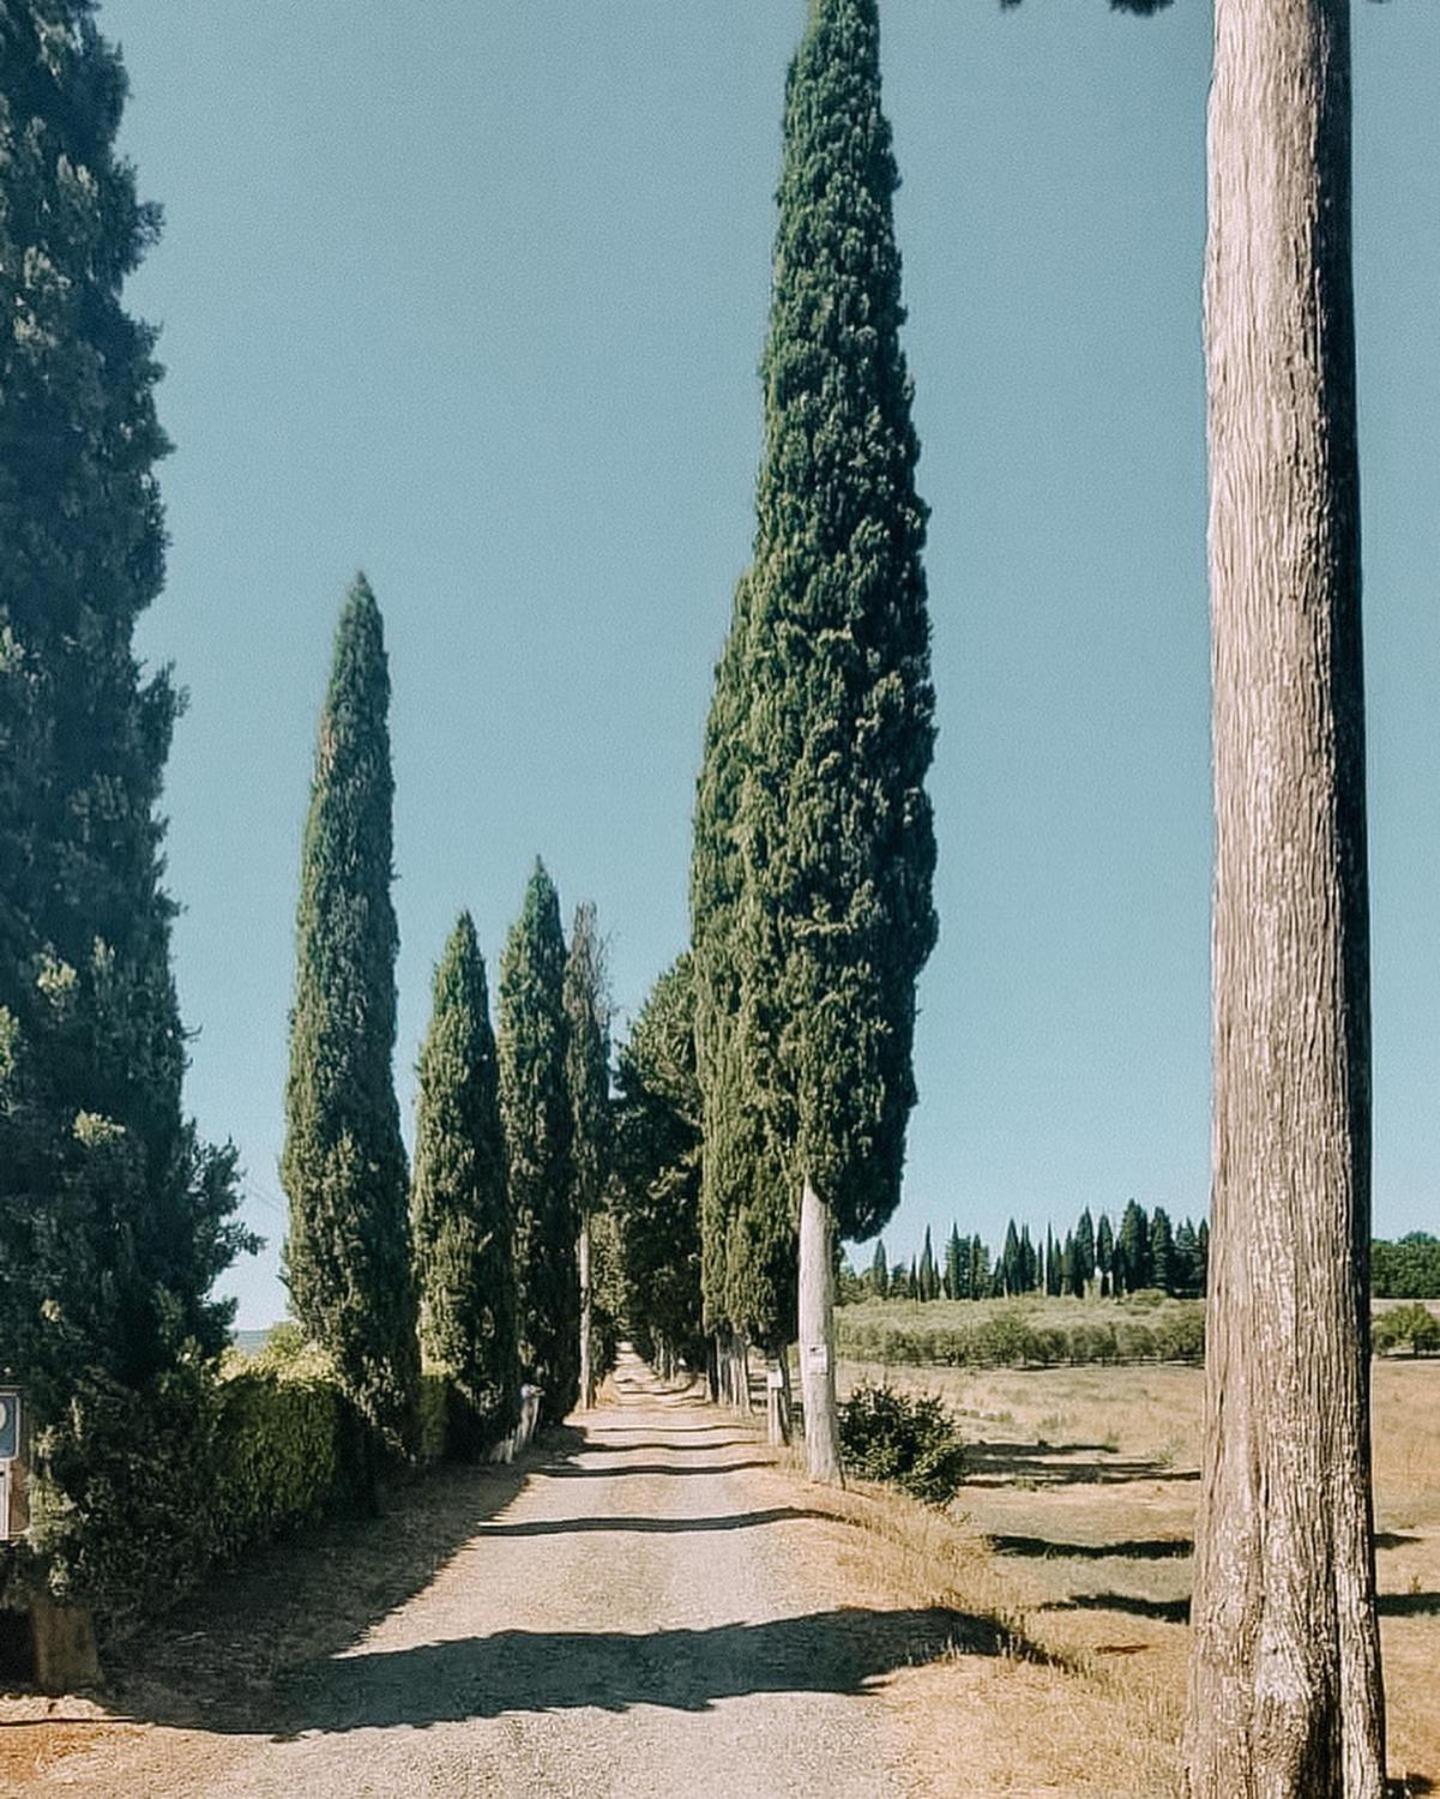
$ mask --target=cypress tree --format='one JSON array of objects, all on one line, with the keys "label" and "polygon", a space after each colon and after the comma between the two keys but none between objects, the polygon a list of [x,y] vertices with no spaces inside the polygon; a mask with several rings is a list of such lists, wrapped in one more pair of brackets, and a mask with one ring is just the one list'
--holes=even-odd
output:
[{"label": "cypress tree", "polygon": [[953,1224],[945,1254],[945,1292],[948,1299],[955,1300],[963,1297],[964,1279],[962,1246],[957,1224]]},{"label": "cypress tree", "polygon": [[870,1283],[873,1294],[879,1298],[885,1298],[889,1290],[889,1272],[883,1240],[877,1240],[870,1273]]},{"label": "cypress tree", "polygon": [[1164,1209],[1157,1207],[1151,1217],[1149,1235],[1149,1253],[1152,1285],[1167,1293],[1174,1293],[1176,1285],[1176,1266],[1174,1234],[1170,1219]]},{"label": "cypress tree", "polygon": [[692,957],[686,953],[655,982],[618,1054],[615,1124],[616,1207],[623,1271],[625,1318],[639,1348],[667,1377],[681,1361],[699,1367],[704,1343],[700,1269],[700,1093],[696,1071],[695,994]]},{"label": "cypress tree", "polygon": [[1200,1283],[1200,1291],[1203,1296],[1209,1291],[1208,1280],[1210,1239],[1210,1227],[1208,1219],[1202,1218],[1197,1228],[1197,1255]]},{"label": "cypress tree", "polygon": [[970,1240],[968,1298],[977,1299],[984,1297],[990,1287],[990,1261],[988,1249],[978,1234]]},{"label": "cypress tree", "polygon": [[565,970],[564,998],[568,1027],[566,1072],[572,1113],[575,1208],[579,1222],[578,1273],[580,1283],[579,1370],[581,1404],[588,1410],[595,1398],[595,1331],[593,1313],[591,1222],[603,1204],[611,1169],[610,1071],[610,1004],[606,980],[604,945],[599,937],[594,904],[586,901],[576,909]]},{"label": "cypress tree", "polygon": [[919,1266],[919,1295],[922,1300],[929,1301],[935,1298],[938,1284],[930,1227],[927,1226]]},{"label": "cypress tree", "polygon": [[1099,1219],[1096,1236],[1096,1257],[1100,1273],[1100,1289],[1102,1296],[1112,1295],[1115,1291],[1113,1275],[1114,1267],[1114,1236],[1108,1214],[1102,1213]]},{"label": "cypress tree", "polygon": [[468,1408],[467,1433],[476,1447],[496,1441],[515,1426],[518,1382],[512,1219],[500,1112],[496,1047],[490,1020],[485,967],[469,912],[460,915],[435,972],[432,1018],[420,1058],[415,1163],[411,1205],[412,1233],[419,1294],[420,1343],[427,1359],[447,1374]]},{"label": "cypress tree", "polygon": [[1077,1223],[1074,1240],[1073,1289],[1077,1297],[1085,1296],[1094,1277],[1096,1262],[1096,1247],[1094,1226],[1090,1210],[1087,1206],[1082,1212]]},{"label": "cypress tree", "polygon": [[1021,1290],[1022,1279],[1020,1241],[1013,1217],[1008,1223],[998,1270],[1002,1292],[1007,1296],[1017,1295]]},{"label": "cypress tree", "polygon": [[778,1347],[793,1333],[794,1219],[790,1196],[758,1098],[763,1088],[756,1061],[762,1045],[744,1008],[739,938],[744,869],[739,835],[749,697],[745,670],[753,583],[747,574],[737,585],[729,634],[716,671],[696,796],[690,891],[694,972],[697,1067],[703,1114],[701,1189],[702,1283],[706,1328],[716,1338],[717,1368],[734,1402],[748,1409],[750,1388],[742,1373],[747,1332]]},{"label": "cypress tree", "polygon": [[1198,1243],[1193,1221],[1187,1218],[1176,1228],[1174,1251],[1174,1284],[1172,1290],[1181,1297],[1196,1297],[1200,1291],[1198,1259]]},{"label": "cypress tree", "polygon": [[363,575],[357,577],[341,612],[329,686],[321,715],[313,785],[303,844],[282,1179],[291,1205],[284,1271],[296,1315],[309,1336],[331,1356],[343,1385],[387,1454],[413,1449],[419,1360],[416,1299],[410,1256],[407,1168],[392,1070],[396,1022],[395,964],[399,936],[391,898],[393,785],[388,732],[389,681],[379,606]]},{"label": "cypress tree", "polygon": [[1126,1206],[1116,1244],[1116,1258],[1123,1265],[1125,1291],[1132,1292],[1154,1285],[1150,1254],[1148,1220],[1145,1210],[1133,1198]]},{"label": "cypress tree", "polygon": [[566,952],[557,892],[538,858],[519,916],[508,937],[501,963],[498,1048],[501,1100],[515,1228],[519,1331],[523,1373],[542,1390],[542,1417],[556,1422],[572,1410],[578,1396],[580,1295],[577,1256],[578,1225],[573,1164],[573,1116],[567,1074],[569,1031],[564,1002]]},{"label": "cypress tree", "polygon": [[[169,959],[173,904],[163,889],[162,777],[180,697],[165,672],[145,677],[133,649],[134,628],[163,585],[165,533],[155,467],[170,448],[155,413],[154,331],[124,311],[121,286],[158,235],[159,212],[138,201],[133,171],[114,148],[128,86],[118,53],[97,33],[88,0],[16,0],[0,10],[0,656],[0,1370],[23,1385],[36,1431],[30,1545],[48,1550],[54,1587],[124,1607],[122,1561],[144,1562],[148,1519],[144,1477],[177,1489],[155,1459],[162,1396],[190,1379],[189,1344],[208,1360],[223,1348],[234,1306],[211,1297],[213,1280],[253,1239],[236,1225],[235,1152],[204,1145],[183,1113],[184,1034]],[[138,1471],[133,1445],[147,1433],[149,1471]],[[176,1431],[191,1438],[195,1420],[182,1406]],[[119,1584],[96,1591],[102,1565]]]},{"label": "cypress tree", "polygon": [[900,264],[891,219],[897,172],[881,104],[877,0],[812,0],[808,28],[788,76],[770,329],[763,364],[767,416],[747,635],[745,763],[739,840],[743,855],[742,970],[760,1109],[784,1155],[790,1201],[799,1200],[808,1465],[817,1478],[838,1476],[833,1341],[833,1237],[869,1237],[898,1204],[906,1124],[916,1095],[911,1064],[917,976],[934,942],[932,817],[923,785],[934,742],[922,547],[926,513],[913,488],[918,445],[910,418],[910,384],[900,347]]}]

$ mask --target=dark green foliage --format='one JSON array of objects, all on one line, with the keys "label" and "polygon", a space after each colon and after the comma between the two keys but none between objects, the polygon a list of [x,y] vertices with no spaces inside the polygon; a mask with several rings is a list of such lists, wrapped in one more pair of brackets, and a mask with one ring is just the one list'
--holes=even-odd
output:
[{"label": "dark green foliage", "polygon": [[1440,1354],[1440,1320],[1422,1303],[1414,1302],[1384,1312],[1375,1318],[1372,1333],[1373,1346],[1377,1354],[1404,1348],[1412,1356]]},{"label": "dark green foliage", "polygon": [[565,1417],[578,1398],[580,1301],[577,1250],[579,1220],[575,1202],[572,1107],[566,1072],[569,1032],[564,1003],[566,951],[556,890],[538,858],[519,918],[510,931],[501,964],[499,1046],[500,1088],[515,1229],[521,1360],[526,1378],[543,1389],[542,1416],[550,1423]]},{"label": "dark green foliage", "polygon": [[1100,1272],[1100,1290],[1103,1297],[1114,1293],[1114,1242],[1113,1231],[1108,1215],[1102,1213],[1099,1219],[1096,1236],[1096,1259]]},{"label": "dark green foliage", "polygon": [[600,1208],[609,1181],[611,1158],[610,1078],[610,1003],[607,989],[604,946],[599,936],[594,904],[585,901],[576,909],[565,970],[564,999],[568,1028],[566,1068],[573,1120],[572,1153],[577,1214],[587,1217]]},{"label": "dark green foliage", "polygon": [[1114,1290],[1116,1294],[1132,1293],[1154,1285],[1149,1239],[1149,1222],[1145,1211],[1133,1198],[1126,1206],[1114,1247]]},{"label": "dark green foliage", "polygon": [[924,1503],[946,1506],[964,1478],[964,1449],[953,1417],[938,1396],[902,1394],[889,1386],[866,1382],[857,1387],[840,1409],[840,1439],[846,1468],[863,1479],[896,1485]]},{"label": "dark green foliage", "polygon": [[624,1315],[637,1347],[651,1360],[662,1360],[664,1351],[698,1369],[704,1362],[700,1268],[700,1091],[696,1071],[695,984],[692,958],[687,953],[656,981],[618,1054],[618,1099],[615,1117],[615,1202],[624,1272]]},{"label": "dark green foliage", "polygon": [[468,1414],[470,1440],[476,1449],[494,1442],[513,1429],[517,1417],[519,1376],[514,1269],[514,1232],[500,1110],[497,1054],[489,1014],[486,972],[469,912],[461,915],[435,971],[432,1018],[420,1059],[411,1225],[418,1288],[420,1342],[426,1361],[450,1379]]},{"label": "dark green foliage", "polygon": [[1091,1213],[1087,1207],[1082,1212],[1076,1226],[1073,1242],[1072,1267],[1072,1291],[1079,1297],[1085,1296],[1089,1283],[1093,1280],[1096,1263],[1096,1251],[1095,1232]]},{"label": "dark green foliage", "polygon": [[1440,1297],[1440,1244],[1432,1234],[1414,1231],[1395,1242],[1376,1241],[1372,1246],[1372,1284],[1374,1293],[1380,1297],[1426,1299]]},{"label": "dark green foliage", "polygon": [[883,1240],[877,1240],[870,1271],[870,1285],[872,1294],[880,1299],[886,1297],[889,1291],[890,1281],[888,1265]]},{"label": "dark green foliage", "polygon": [[291,1206],[284,1272],[295,1311],[310,1338],[331,1357],[344,1389],[391,1456],[413,1452],[419,1360],[415,1293],[410,1259],[408,1174],[393,1080],[398,934],[391,897],[393,784],[388,733],[389,681],[379,609],[367,581],[357,577],[340,615],[330,682],[320,721],[314,778],[304,836],[297,927],[297,970],[281,1174]]},{"label": "dark green foliage", "polygon": [[891,1215],[898,1200],[907,1120],[915,1098],[911,1061],[917,975],[936,938],[931,886],[935,853],[930,806],[923,787],[935,737],[922,552],[926,514],[913,486],[918,447],[910,416],[911,390],[898,340],[903,316],[891,204],[898,179],[881,102],[876,0],[817,0],[788,80],[770,325],[763,365],[767,422],[742,646],[743,770],[737,829],[743,876],[734,921],[749,1088],[770,1140],[783,1147],[790,1205],[808,1176],[847,1238],[866,1239]]},{"label": "dark green foliage", "polygon": [[952,1224],[952,1231],[947,1242],[945,1254],[944,1293],[946,1298],[957,1299],[964,1296],[963,1291],[966,1284],[963,1268],[963,1249],[957,1226]]},{"label": "dark green foliage", "polygon": [[1176,1261],[1174,1232],[1168,1215],[1163,1208],[1157,1207],[1151,1216],[1149,1229],[1150,1284],[1164,1292],[1173,1294],[1176,1290]]},{"label": "dark green foliage", "polygon": [[[183,1485],[184,1436],[172,1429],[180,1390],[225,1341],[231,1307],[210,1297],[214,1278],[253,1239],[235,1226],[235,1155],[203,1145],[181,1112],[185,1041],[168,960],[173,905],[163,890],[161,779],[180,699],[165,670],[146,678],[133,652],[134,629],[163,584],[165,537],[155,466],[169,449],[155,412],[154,332],[123,311],[120,289],[158,233],[158,213],[137,200],[133,170],[114,153],[127,84],[119,56],[99,36],[83,0],[13,0],[0,8],[0,560],[0,1367],[29,1394],[55,1586],[81,1595],[89,1573],[126,1545],[108,1540],[116,1528],[138,1540],[159,1524],[150,1507],[167,1503],[158,1485],[131,1485],[137,1470],[114,1420],[129,1413],[129,1434],[176,1458],[175,1481]],[[103,1487],[115,1505],[86,1504]]]},{"label": "dark green foliage", "polygon": [[1197,1233],[1192,1222],[1186,1218],[1176,1230],[1171,1265],[1171,1283],[1168,1290],[1180,1297],[1197,1297],[1202,1291]]},{"label": "dark green foliage", "polygon": [[936,1268],[930,1229],[927,1225],[918,1273],[919,1298],[924,1301],[930,1301],[939,1297],[939,1279]]}]

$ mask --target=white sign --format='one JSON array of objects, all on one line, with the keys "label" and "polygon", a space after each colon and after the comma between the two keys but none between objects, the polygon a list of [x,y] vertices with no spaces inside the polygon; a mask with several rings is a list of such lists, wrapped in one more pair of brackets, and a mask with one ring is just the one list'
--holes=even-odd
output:
[{"label": "white sign", "polygon": [[808,1373],[823,1376],[829,1373],[829,1360],[827,1347],[823,1344],[808,1344],[804,1346],[805,1368]]},{"label": "white sign", "polygon": [[770,1389],[783,1390],[785,1383],[784,1373],[778,1369],[770,1369],[767,1374],[767,1385]]}]

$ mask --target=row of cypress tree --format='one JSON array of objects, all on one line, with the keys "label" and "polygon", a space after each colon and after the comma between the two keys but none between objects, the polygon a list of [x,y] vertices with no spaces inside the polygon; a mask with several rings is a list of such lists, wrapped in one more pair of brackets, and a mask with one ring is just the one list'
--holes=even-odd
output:
[{"label": "row of cypress tree", "polygon": [[1185,1220],[1176,1228],[1162,1207],[1150,1212],[1133,1200],[1127,1204],[1117,1230],[1103,1211],[1096,1222],[1087,1206],[1062,1240],[1048,1227],[1044,1244],[1033,1241],[1028,1226],[1009,1221],[1001,1251],[994,1257],[979,1235],[963,1237],[953,1225],[941,1265],[937,1263],[928,1226],[921,1252],[911,1260],[908,1274],[902,1262],[891,1269],[880,1241],[862,1285],[869,1294],[924,1300],[1004,1297],[1031,1294],[1113,1297],[1156,1289],[1174,1297],[1199,1297],[1205,1292],[1209,1244],[1209,1222]]},{"label": "row of cypress tree", "polygon": [[367,580],[358,577],[342,609],[319,733],[303,850],[282,1177],[291,1206],[283,1269],[295,1313],[308,1336],[327,1352],[378,1453],[395,1460],[415,1452],[421,1356],[449,1379],[461,1403],[460,1440],[479,1448],[513,1427],[522,1377],[542,1389],[542,1415],[558,1419],[574,1405],[581,1384],[582,1226],[604,1193],[610,1161],[608,1012],[603,954],[593,906],[580,906],[567,951],[556,888],[538,860],[500,963],[498,1038],[491,1025],[486,967],[469,913],[461,913],[435,971],[431,1023],[420,1055],[415,1168],[410,1178],[393,1080],[398,933],[392,901],[394,792],[388,730],[390,690],[380,610]]}]

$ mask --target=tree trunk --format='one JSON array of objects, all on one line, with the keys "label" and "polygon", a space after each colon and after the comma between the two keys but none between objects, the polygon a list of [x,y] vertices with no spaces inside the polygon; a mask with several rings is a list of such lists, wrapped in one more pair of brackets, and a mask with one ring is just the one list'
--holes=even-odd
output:
[{"label": "tree trunk", "polygon": [[1210,114],[1206,327],[1211,471],[1210,551],[1215,779],[1213,1227],[1207,1324],[1206,1413],[1185,1760],[1193,1799],[1377,1799],[1383,1790],[1383,1718],[1371,1531],[1368,1328],[1370,1128],[1368,945],[1354,346],[1350,255],[1349,0],[1215,0],[1216,55]]},{"label": "tree trunk", "polygon": [[593,1410],[595,1403],[595,1384],[593,1366],[593,1302],[591,1276],[591,1243],[588,1217],[582,1218],[578,1246],[580,1297],[580,1390],[582,1410]]},{"label": "tree trunk", "polygon": [[802,1192],[799,1239],[799,1344],[807,1465],[811,1480],[843,1485],[840,1457],[834,1357],[834,1267],[833,1222],[829,1209],[814,1191],[807,1175]]}]

